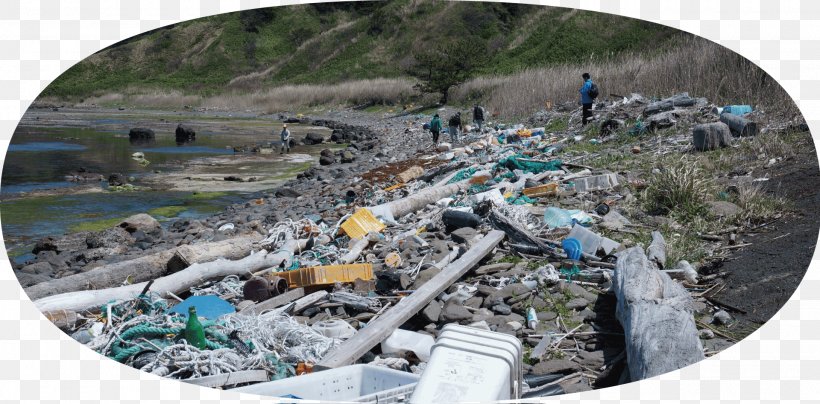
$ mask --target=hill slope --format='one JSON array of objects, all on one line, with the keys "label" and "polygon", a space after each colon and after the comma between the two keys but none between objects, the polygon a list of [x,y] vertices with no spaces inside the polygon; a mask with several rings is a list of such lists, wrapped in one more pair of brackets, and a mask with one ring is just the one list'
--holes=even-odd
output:
[{"label": "hill slope", "polygon": [[525,68],[585,60],[592,56],[604,56],[630,50],[644,51],[666,41],[678,31],[659,25],[612,15],[551,7],[496,3],[395,0],[397,1],[314,4],[249,10],[188,21],[144,33],[102,50],[74,66],[52,83],[43,94],[50,96],[87,96],[137,87],[172,89],[198,94],[209,94],[287,84],[316,83],[335,83],[347,80],[402,76],[404,69],[414,63],[412,52],[452,38],[468,38],[483,44],[487,57],[479,73],[512,73]]}]

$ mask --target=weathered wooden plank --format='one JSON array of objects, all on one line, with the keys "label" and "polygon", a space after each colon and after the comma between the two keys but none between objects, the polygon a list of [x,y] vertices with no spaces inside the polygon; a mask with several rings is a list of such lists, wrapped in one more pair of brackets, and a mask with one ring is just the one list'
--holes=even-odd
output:
[{"label": "weathered wooden plank", "polygon": [[306,295],[305,294],[304,288],[296,288],[279,295],[271,298],[248,307],[240,311],[239,314],[247,315],[258,314],[266,310],[271,310],[292,302]]},{"label": "weathered wooden plank", "polygon": [[374,346],[390,336],[393,331],[417,313],[426,305],[478,263],[484,257],[503,239],[505,232],[494,230],[487,234],[460,258],[446,267],[440,273],[424,284],[411,295],[403,299],[399,303],[376,320],[371,322],[362,330],[346,341],[324,358],[316,365],[322,368],[334,368],[351,364]]}]

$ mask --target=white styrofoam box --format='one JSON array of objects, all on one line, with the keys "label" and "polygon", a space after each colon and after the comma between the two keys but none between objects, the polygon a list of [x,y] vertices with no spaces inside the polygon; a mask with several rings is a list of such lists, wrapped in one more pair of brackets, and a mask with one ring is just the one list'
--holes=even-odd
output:
[{"label": "white styrofoam box", "polygon": [[379,366],[363,364],[357,364],[274,381],[237,388],[232,391],[275,397],[291,395],[304,399],[331,401],[352,401],[357,400],[363,396],[375,396],[375,393],[384,393],[388,391],[406,387],[418,381],[420,376],[413,374]]}]

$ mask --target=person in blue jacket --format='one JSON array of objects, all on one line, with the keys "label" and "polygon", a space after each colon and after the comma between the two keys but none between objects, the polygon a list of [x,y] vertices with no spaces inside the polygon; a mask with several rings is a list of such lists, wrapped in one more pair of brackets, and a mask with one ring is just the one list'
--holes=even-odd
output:
[{"label": "person in blue jacket", "polygon": [[588,94],[592,86],[592,81],[589,73],[583,73],[582,76],[584,83],[579,91],[581,95],[582,113],[582,126],[586,125],[592,116],[592,112],[591,111],[593,102],[593,98]]}]

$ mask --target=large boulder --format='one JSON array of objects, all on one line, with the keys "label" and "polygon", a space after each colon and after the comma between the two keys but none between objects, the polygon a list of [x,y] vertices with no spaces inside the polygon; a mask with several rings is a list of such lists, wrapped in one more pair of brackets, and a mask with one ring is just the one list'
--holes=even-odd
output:
[{"label": "large boulder", "polygon": [[153,130],[146,128],[132,128],[129,132],[129,139],[155,139],[155,134]]},{"label": "large boulder", "polygon": [[319,160],[320,165],[324,166],[331,165],[335,163],[335,157],[331,156],[322,155]]},{"label": "large boulder", "polygon": [[354,154],[351,151],[347,150],[343,152],[342,152],[340,161],[343,163],[352,163],[356,158]]},{"label": "large boulder", "polygon": [[111,186],[121,186],[126,184],[127,180],[126,176],[120,173],[112,173],[108,178],[108,184]]},{"label": "large boulder", "polygon": [[725,201],[708,201],[706,203],[709,208],[710,212],[713,216],[727,218],[732,217],[740,213],[742,210],[739,206],[731,202]]},{"label": "large boulder", "polygon": [[144,213],[140,213],[127,218],[120,223],[118,227],[125,229],[129,233],[133,233],[137,231],[140,231],[145,234],[150,234],[154,235],[160,233],[162,230],[160,223],[156,219],[149,215]]},{"label": "large boulder", "polygon": [[695,149],[699,151],[704,151],[713,150],[729,146],[731,143],[731,133],[728,125],[722,122],[712,122],[714,123],[701,124],[694,127],[693,132],[693,144]]},{"label": "large boulder", "polygon": [[303,140],[304,144],[309,145],[311,145],[320,144],[324,142],[324,138],[321,134],[310,132],[311,133],[307,133]]},{"label": "large boulder", "polygon": [[181,143],[189,142],[195,140],[195,132],[192,128],[179,124],[175,131],[176,142]]},{"label": "large boulder", "polygon": [[[86,246],[91,249],[102,248],[113,248],[124,245],[133,245],[136,239],[126,229],[119,227],[115,227],[113,228],[104,230],[100,232],[95,232],[88,235],[86,239]],[[142,234],[142,231],[136,231],[132,234]]]}]

